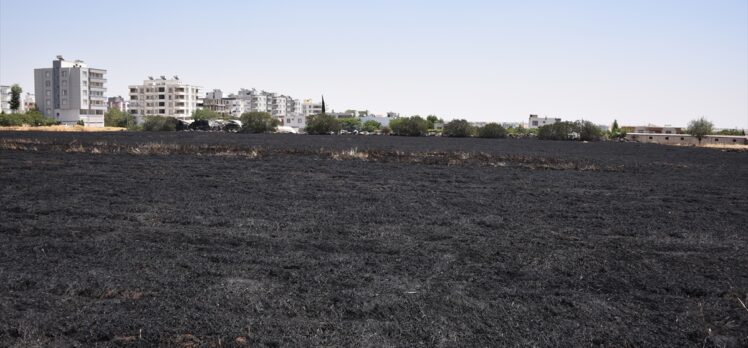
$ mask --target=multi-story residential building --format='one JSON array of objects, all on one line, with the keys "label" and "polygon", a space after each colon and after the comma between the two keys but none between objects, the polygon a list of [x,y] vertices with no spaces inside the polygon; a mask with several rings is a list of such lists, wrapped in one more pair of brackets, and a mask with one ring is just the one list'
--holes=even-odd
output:
[{"label": "multi-story residential building", "polygon": [[116,96],[118,97],[112,97],[108,98],[107,105],[107,110],[116,109],[121,110],[119,111],[127,112],[128,110],[129,102],[126,100],[121,96]]},{"label": "multi-story residential building", "polygon": [[104,114],[106,110],[106,97],[105,78],[106,70],[88,67],[82,60],[69,61],[64,60],[62,56],[58,56],[52,64],[52,68],[42,68],[34,70],[35,84],[35,99],[37,108],[46,116],[68,125],[75,124],[79,121],[83,121],[87,126],[104,127]]},{"label": "multi-story residential building", "polygon": [[310,99],[304,99],[303,102],[299,103],[300,108],[296,109],[304,116],[307,117],[313,115],[322,114],[322,103],[315,103]]},{"label": "multi-story residential building", "polygon": [[12,112],[11,107],[10,109],[11,92],[11,88],[10,86],[0,85],[0,112],[2,112],[8,114]]},{"label": "multi-story residential building", "polygon": [[534,128],[538,128],[545,125],[553,124],[558,122],[562,122],[560,118],[553,118],[545,117],[541,118],[536,115],[530,115],[528,121],[528,127],[532,129]]},{"label": "multi-story residential building", "polygon": [[176,76],[171,79],[161,76],[159,80],[151,77],[140,85],[133,85],[129,86],[130,96],[130,113],[136,116],[138,122],[142,122],[144,116],[158,115],[159,116],[170,116],[182,120],[189,120],[194,112],[202,102],[200,95],[202,87],[190,85],[185,83]]},{"label": "multi-story residential building", "polygon": [[25,96],[21,105],[23,112],[29,111],[31,110],[35,110],[36,108],[35,94],[30,92],[27,92]]}]

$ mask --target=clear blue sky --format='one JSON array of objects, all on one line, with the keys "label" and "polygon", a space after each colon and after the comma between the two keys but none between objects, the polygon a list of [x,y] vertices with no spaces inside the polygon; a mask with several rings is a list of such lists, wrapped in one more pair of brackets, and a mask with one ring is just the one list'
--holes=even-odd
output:
[{"label": "clear blue sky", "polygon": [[624,125],[649,123],[681,125],[698,116],[706,116],[719,126],[748,128],[748,0],[687,0],[447,1],[140,1],[77,1],[0,0],[0,84],[20,83],[26,90],[33,90],[33,68],[47,67],[58,53],[69,59],[82,59],[94,67],[108,69],[109,95],[126,95],[127,85],[139,83],[149,75],[178,75],[190,83],[231,92],[243,87],[282,92],[298,98],[318,98],[321,93],[335,110],[366,109],[379,113],[389,111],[482,121],[520,121],[533,114],[608,123],[615,118]]}]

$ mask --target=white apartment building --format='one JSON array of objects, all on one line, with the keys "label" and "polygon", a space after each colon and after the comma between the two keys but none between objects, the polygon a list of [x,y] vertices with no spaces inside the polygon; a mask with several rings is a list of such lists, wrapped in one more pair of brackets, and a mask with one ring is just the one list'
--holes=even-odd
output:
[{"label": "white apartment building", "polygon": [[532,129],[541,127],[542,126],[552,124],[559,122],[561,122],[561,118],[553,118],[545,117],[541,118],[536,115],[530,115],[528,121],[528,128]]},{"label": "white apartment building", "polygon": [[299,103],[300,107],[298,109],[303,116],[307,117],[313,115],[322,114],[322,103],[315,103],[310,99],[306,99],[302,101],[304,102]]},{"label": "white apartment building", "polygon": [[36,105],[35,94],[33,93],[27,92],[23,100],[21,107],[23,111],[24,112],[36,109]]},{"label": "white apartment building", "polygon": [[200,95],[202,87],[190,85],[185,83],[176,76],[171,79],[161,76],[159,80],[151,77],[140,85],[133,85],[129,86],[129,93],[130,101],[129,105],[130,113],[135,116],[139,123],[143,121],[143,116],[168,116],[183,120],[191,119],[193,112],[197,110],[202,101]]},{"label": "white apartment building", "polygon": [[10,86],[0,85],[0,112],[2,112],[8,114],[12,112],[11,107],[10,109],[11,92],[11,88]]},{"label": "white apartment building", "polygon": [[87,126],[104,127],[104,114],[106,110],[106,97],[105,78],[106,70],[88,67],[82,60],[68,61],[58,55],[51,68],[34,69],[35,85],[35,99],[38,110],[47,116],[67,125],[74,125],[81,119]]}]

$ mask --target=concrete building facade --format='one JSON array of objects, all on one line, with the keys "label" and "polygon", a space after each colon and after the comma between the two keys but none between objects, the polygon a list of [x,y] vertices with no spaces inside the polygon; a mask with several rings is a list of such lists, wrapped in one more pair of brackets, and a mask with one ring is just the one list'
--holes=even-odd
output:
[{"label": "concrete building facade", "polygon": [[191,119],[193,113],[202,103],[201,93],[202,87],[190,85],[185,83],[175,75],[171,80],[162,75],[160,79],[155,79],[151,77],[140,85],[133,85],[129,86],[129,95],[130,101],[129,110],[137,119],[139,123],[143,121],[143,117],[156,115],[159,116],[168,116],[183,120]]},{"label": "concrete building facade", "polygon": [[554,124],[558,122],[562,122],[560,118],[539,117],[538,115],[530,115],[528,121],[528,128],[532,129],[541,127],[545,125]]},{"label": "concrete building facade", "polygon": [[72,125],[82,120],[86,126],[104,127],[104,114],[106,110],[106,95],[105,78],[106,70],[88,67],[82,60],[68,61],[59,55],[52,63],[52,68],[42,68],[34,70],[35,89],[35,103],[39,111],[45,115],[67,125]]},{"label": "concrete building facade", "polygon": [[12,111],[10,107],[11,93],[11,86],[1,85],[0,86],[0,112],[6,113],[7,114],[12,113]]},{"label": "concrete building facade", "polygon": [[117,109],[123,112],[128,112],[129,108],[128,109],[129,103],[126,99],[121,96],[116,96],[118,97],[112,97],[108,98],[107,103],[107,110],[116,109]]},{"label": "concrete building facade", "polygon": [[748,145],[748,136],[736,136],[714,135],[704,136],[700,142],[697,138],[691,135],[685,134],[649,133],[627,133],[626,140],[635,141],[643,143],[652,143],[670,145],[707,145],[711,144],[718,145]]}]

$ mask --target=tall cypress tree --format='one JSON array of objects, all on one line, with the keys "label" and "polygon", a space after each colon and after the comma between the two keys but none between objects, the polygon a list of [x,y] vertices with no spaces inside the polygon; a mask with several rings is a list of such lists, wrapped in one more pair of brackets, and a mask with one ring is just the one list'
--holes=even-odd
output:
[{"label": "tall cypress tree", "polygon": [[326,109],[325,104],[324,97],[322,94],[322,114],[326,114]]},{"label": "tall cypress tree", "polygon": [[11,97],[9,105],[13,113],[17,112],[21,105],[20,98],[22,92],[22,88],[17,84],[13,84],[11,88]]}]

